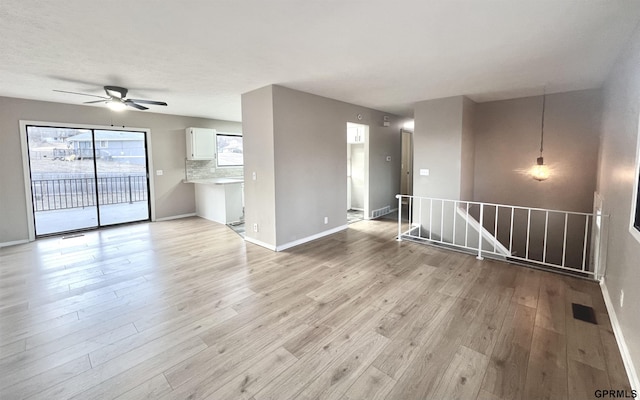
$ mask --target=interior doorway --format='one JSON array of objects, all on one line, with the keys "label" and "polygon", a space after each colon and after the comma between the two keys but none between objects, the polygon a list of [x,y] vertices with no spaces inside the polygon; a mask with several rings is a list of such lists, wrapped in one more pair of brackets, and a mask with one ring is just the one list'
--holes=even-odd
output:
[{"label": "interior doorway", "polygon": [[80,128],[72,128],[26,125],[26,134],[30,187],[33,212],[35,237],[95,228],[111,225],[150,220],[150,206],[147,143],[146,132]]},{"label": "interior doorway", "polygon": [[347,123],[347,223],[356,222],[363,219],[368,219],[369,213],[369,190],[368,161],[369,157],[368,150],[368,143],[369,127],[366,125],[351,123]]},{"label": "interior doorway", "polygon": [[[401,131],[401,194],[411,196],[413,195],[413,132],[403,129]],[[403,199],[403,203],[407,201]]]}]

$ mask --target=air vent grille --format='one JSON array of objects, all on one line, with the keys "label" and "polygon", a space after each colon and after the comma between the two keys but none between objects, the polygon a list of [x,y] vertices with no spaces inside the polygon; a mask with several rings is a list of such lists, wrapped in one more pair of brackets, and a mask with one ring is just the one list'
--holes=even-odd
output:
[{"label": "air vent grille", "polygon": [[385,207],[377,209],[372,211],[371,218],[374,219],[387,214],[391,212],[390,207],[391,206],[385,206]]}]

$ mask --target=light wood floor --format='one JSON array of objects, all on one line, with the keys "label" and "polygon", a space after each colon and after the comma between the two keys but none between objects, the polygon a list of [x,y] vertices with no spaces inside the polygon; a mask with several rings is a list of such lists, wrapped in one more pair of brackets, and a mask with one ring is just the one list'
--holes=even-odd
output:
[{"label": "light wood floor", "polygon": [[[228,228],[202,219],[187,219],[102,230],[67,239],[51,238],[0,250],[0,399],[100,399],[189,398],[266,400],[271,399],[583,399],[594,398],[594,389],[630,388],[599,289],[595,283],[491,261],[408,242],[396,243],[394,221],[363,221],[350,225],[348,230],[279,254],[247,243]],[[572,301],[596,308],[599,326],[572,319],[571,310]]]}]

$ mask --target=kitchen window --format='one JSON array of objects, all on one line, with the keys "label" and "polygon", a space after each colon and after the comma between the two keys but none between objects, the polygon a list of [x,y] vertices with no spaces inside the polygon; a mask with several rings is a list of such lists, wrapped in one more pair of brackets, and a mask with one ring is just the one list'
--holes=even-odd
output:
[{"label": "kitchen window", "polygon": [[242,136],[237,134],[218,133],[216,136],[216,143],[217,165],[219,167],[228,167],[243,166],[243,145]]}]

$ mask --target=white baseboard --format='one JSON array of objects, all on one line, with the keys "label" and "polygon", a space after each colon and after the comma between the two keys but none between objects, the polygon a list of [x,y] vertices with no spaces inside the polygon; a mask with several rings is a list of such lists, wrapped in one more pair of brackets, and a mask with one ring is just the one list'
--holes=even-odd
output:
[{"label": "white baseboard", "polygon": [[276,246],[268,244],[264,242],[260,241],[256,239],[245,236],[245,241],[268,249],[273,251],[277,251],[276,248]]},{"label": "white baseboard", "polygon": [[640,381],[634,365],[615,312],[611,298],[604,279],[603,278],[600,284],[602,293],[614,333],[621,355],[632,389],[640,390]]},{"label": "white baseboard", "polygon": [[27,239],[22,239],[24,240],[20,240],[8,242],[4,242],[0,243],[0,248],[5,247],[17,245],[22,244],[29,243],[29,240]]},{"label": "white baseboard", "polygon": [[276,251],[282,251],[290,248],[296,246],[318,239],[322,237],[330,235],[347,229],[349,225],[344,225],[325,231],[300,239],[278,246],[276,246]]},{"label": "white baseboard", "polygon": [[159,222],[172,220],[184,218],[192,217],[196,216],[196,213],[187,213],[189,214],[184,214],[166,217],[158,218],[153,222]]},{"label": "white baseboard", "polygon": [[336,233],[343,230],[347,229],[348,225],[341,225],[343,226],[336,227],[326,231],[287,243],[279,246],[275,246],[265,243],[253,238],[245,236],[245,241],[258,245],[277,252],[285,250],[320,238],[326,236]]}]

